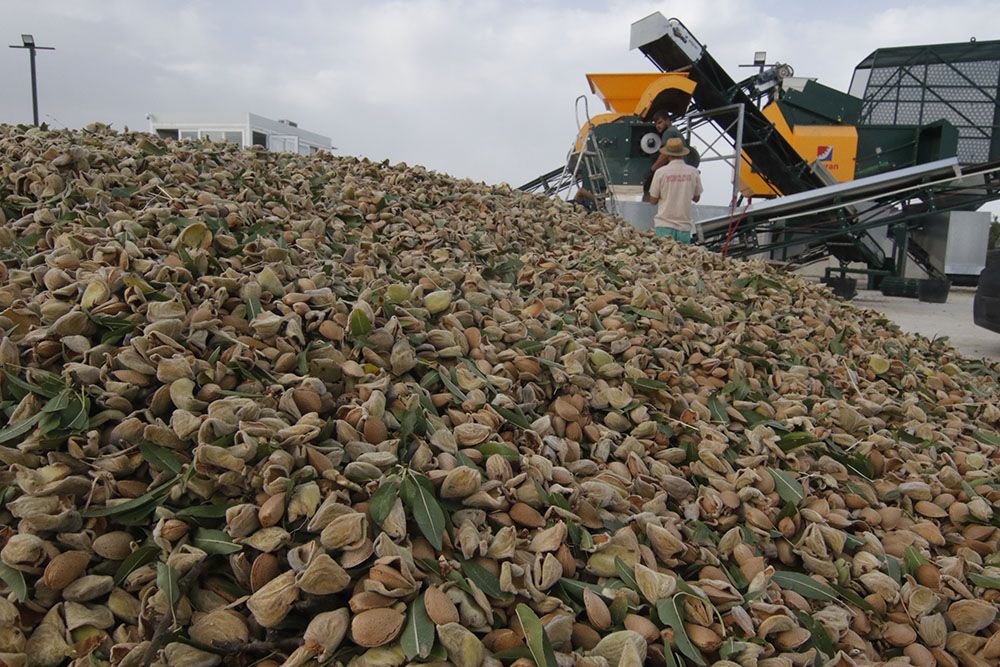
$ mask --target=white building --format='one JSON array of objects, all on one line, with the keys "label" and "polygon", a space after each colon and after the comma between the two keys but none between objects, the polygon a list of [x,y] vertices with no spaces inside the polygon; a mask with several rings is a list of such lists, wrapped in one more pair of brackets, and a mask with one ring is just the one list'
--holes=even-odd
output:
[{"label": "white building", "polygon": [[328,151],[333,149],[331,138],[299,128],[296,123],[286,120],[273,120],[252,113],[225,115],[215,115],[181,112],[171,113],[148,113],[149,131],[165,138],[178,139],[197,139],[238,143],[244,148],[256,145],[278,152],[292,152],[304,155],[310,155],[323,150]]}]

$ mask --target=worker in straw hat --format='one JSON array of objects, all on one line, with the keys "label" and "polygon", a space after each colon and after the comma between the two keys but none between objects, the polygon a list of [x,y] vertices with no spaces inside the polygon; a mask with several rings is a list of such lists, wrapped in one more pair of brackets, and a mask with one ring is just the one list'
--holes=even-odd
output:
[{"label": "worker in straw hat", "polygon": [[656,236],[669,236],[682,243],[690,243],[693,229],[691,213],[693,202],[698,202],[703,191],[699,170],[685,163],[684,158],[689,151],[680,137],[671,137],[659,151],[667,160],[667,164],[656,170],[650,185],[650,202],[658,206],[654,219]]},{"label": "worker in straw hat", "polygon": [[[672,137],[684,138],[683,133],[672,124],[671,114],[664,109],[659,109],[651,117],[656,131],[661,137],[661,146],[665,145]],[[664,155],[659,154],[644,179],[643,184],[644,194],[647,198],[652,178],[656,170],[667,164],[667,159]],[[698,168],[700,163],[700,156],[695,147],[684,141],[689,151],[683,161],[693,167]]]}]

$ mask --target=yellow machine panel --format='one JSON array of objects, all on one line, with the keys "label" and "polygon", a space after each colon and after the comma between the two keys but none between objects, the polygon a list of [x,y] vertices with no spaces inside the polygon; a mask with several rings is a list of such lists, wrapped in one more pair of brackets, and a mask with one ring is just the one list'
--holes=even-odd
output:
[{"label": "yellow machine panel", "polygon": [[674,114],[683,114],[689,105],[691,96],[697,84],[685,74],[675,73],[617,73],[613,74],[586,74],[592,92],[602,99],[609,110],[624,114],[632,114],[647,119],[648,114],[655,108],[664,108]]},{"label": "yellow machine panel", "polygon": [[[857,129],[852,126],[835,126],[801,125],[791,129],[777,105],[772,103],[764,108],[763,113],[803,159],[810,164],[818,160],[839,183],[849,181],[854,179],[857,149]],[[744,153],[740,171],[740,189],[745,197],[771,197],[780,195],[759,176],[752,172],[749,160]]]},{"label": "yellow machine panel", "polygon": [[574,148],[575,153],[583,150],[584,143],[591,127],[614,121],[630,114],[622,113],[604,113],[592,117],[588,123],[584,123],[579,132]]}]

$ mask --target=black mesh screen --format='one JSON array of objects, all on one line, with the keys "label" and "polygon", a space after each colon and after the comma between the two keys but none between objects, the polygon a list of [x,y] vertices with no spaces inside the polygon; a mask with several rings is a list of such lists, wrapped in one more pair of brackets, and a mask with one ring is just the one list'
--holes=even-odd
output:
[{"label": "black mesh screen", "polygon": [[948,62],[935,47],[912,47],[912,55],[906,55],[907,62],[899,62],[901,56],[894,50],[891,64],[883,65],[879,63],[881,51],[874,52],[859,70],[871,68],[863,96],[861,124],[923,125],[939,120],[946,120],[956,127],[959,133],[958,158],[962,164],[984,163],[1000,157],[1000,141],[994,142],[998,119],[998,91],[1000,87],[1000,60],[993,49],[986,60],[968,59],[968,49],[975,49],[975,45],[968,45],[962,62]]}]

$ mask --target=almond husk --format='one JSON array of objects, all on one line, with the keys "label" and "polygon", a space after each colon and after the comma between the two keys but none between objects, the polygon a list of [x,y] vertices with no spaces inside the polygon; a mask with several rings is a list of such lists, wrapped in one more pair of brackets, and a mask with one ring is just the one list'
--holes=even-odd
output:
[{"label": "almond husk", "polygon": [[363,611],[353,618],[351,624],[351,635],[354,642],[360,646],[371,648],[382,646],[391,642],[399,635],[407,616],[396,609],[388,608],[380,608]]},{"label": "almond husk", "polygon": [[449,623],[457,623],[459,620],[459,613],[457,608],[450,598],[437,586],[429,586],[424,595],[424,604],[429,618],[436,625],[445,625]]},{"label": "almond husk", "polygon": [[67,551],[59,554],[50,561],[45,568],[42,577],[42,581],[50,590],[59,591],[83,576],[90,561],[90,555],[83,551]]}]

